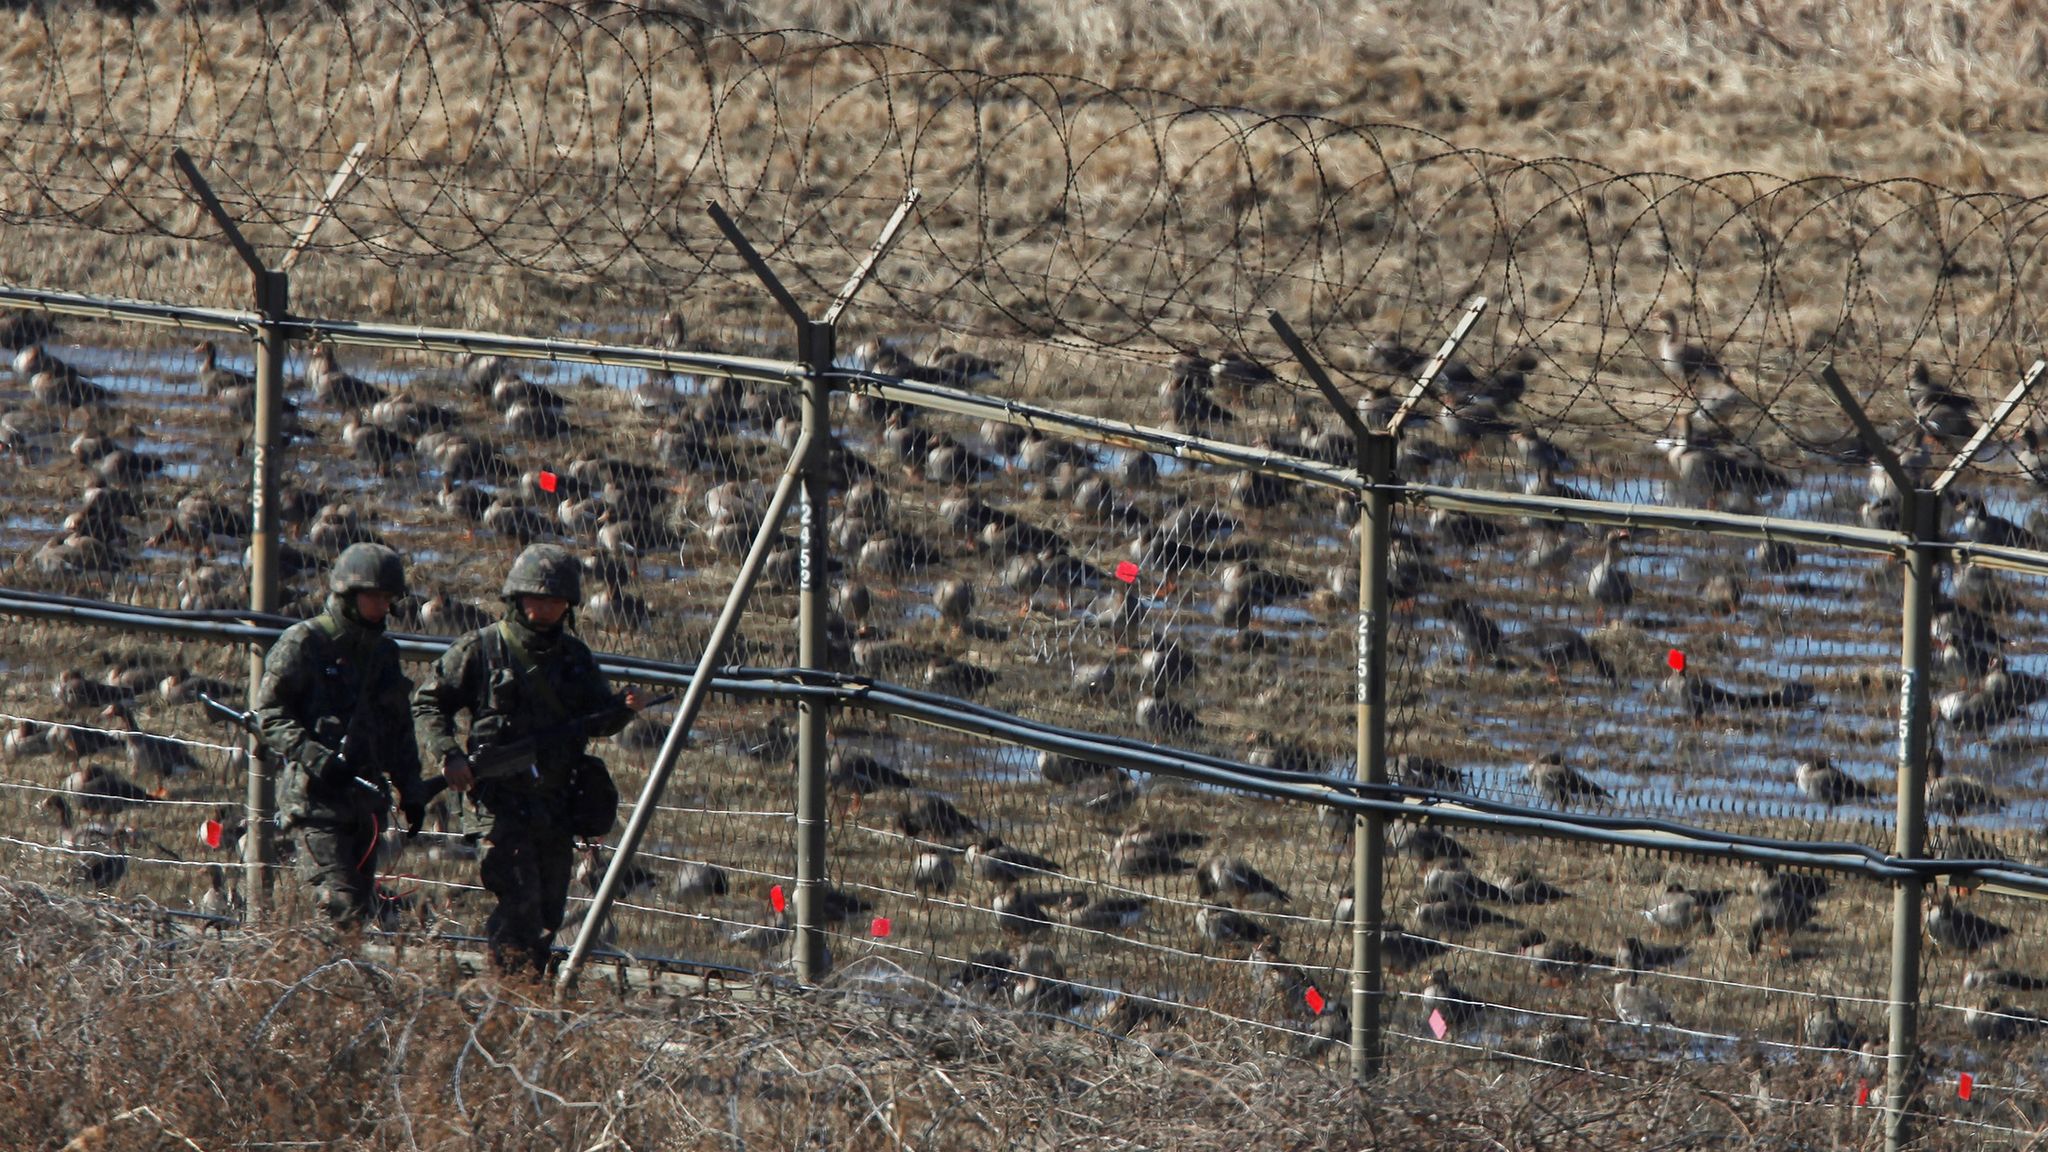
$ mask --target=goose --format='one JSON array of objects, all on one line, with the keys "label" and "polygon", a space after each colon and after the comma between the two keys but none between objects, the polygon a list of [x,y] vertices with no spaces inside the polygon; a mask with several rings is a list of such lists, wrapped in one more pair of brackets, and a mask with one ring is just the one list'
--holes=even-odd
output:
[{"label": "goose", "polygon": [[1495,926],[1518,931],[1525,926],[1518,920],[1466,900],[1458,899],[1424,901],[1414,909],[1415,921],[1423,926],[1445,932],[1464,932],[1483,927]]},{"label": "goose", "polygon": [[308,359],[304,374],[317,399],[333,407],[353,409],[367,409],[386,399],[388,394],[385,389],[342,370],[337,362],[334,345],[323,341],[315,345]]},{"label": "goose", "polygon": [[1746,950],[1750,956],[1758,955],[1765,935],[1789,936],[1807,926],[1816,914],[1816,904],[1797,891],[1781,890],[1759,898],[1758,906],[1748,926],[1746,936]]},{"label": "goose", "polygon": [[1958,907],[1951,896],[1943,894],[1925,917],[1927,935],[1944,946],[1971,954],[1988,945],[1996,945],[2013,932],[2009,927]]},{"label": "goose", "polygon": [[1604,560],[1590,571],[1587,583],[1588,594],[1598,606],[1603,619],[1609,609],[1624,610],[1634,599],[1633,583],[1622,566],[1624,561],[1623,544],[1632,537],[1627,530],[1610,530],[1604,537]]},{"label": "goose", "polygon": [[1928,434],[1950,444],[1961,444],[1974,436],[1979,424],[1975,401],[1946,385],[1935,384],[1924,361],[1915,359],[1910,371],[1906,389],[1908,401],[1916,423]]},{"label": "goose", "polygon": [[1013,885],[1036,876],[1063,874],[1063,868],[1050,858],[1007,845],[998,837],[989,836],[966,848],[965,859],[971,872],[980,880],[1000,885]]},{"label": "goose", "polygon": [[[589,892],[596,893],[610,867],[610,857],[604,845],[592,841],[584,847],[574,873],[575,882]],[[653,891],[660,886],[660,876],[645,866],[629,862],[621,877],[614,895],[624,898],[641,891]]]},{"label": "goose", "polygon": [[730,888],[729,877],[724,870],[705,862],[687,861],[679,865],[671,883],[671,888],[676,896],[685,901],[701,901],[729,894]]},{"label": "goose", "polygon": [[[1404,972],[1412,970],[1424,963],[1449,952],[1450,946],[1440,940],[1407,932],[1398,921],[1385,921],[1381,928],[1381,959],[1389,971]],[[1347,915],[1341,920],[1348,923],[1351,918]]]},{"label": "goose", "polygon": [[39,403],[48,407],[68,409],[99,408],[111,405],[117,398],[112,391],[82,376],[75,368],[45,351],[40,344],[30,346],[15,357],[14,366],[17,373],[29,379],[31,396]]},{"label": "goose", "polygon": [[79,808],[90,813],[107,814],[135,805],[163,799],[168,795],[161,789],[150,791],[98,764],[89,764],[65,777],[64,786],[66,792],[76,797]]},{"label": "goose", "polygon": [[493,614],[478,605],[451,597],[445,590],[439,590],[420,605],[419,616],[421,627],[429,631],[444,634],[458,634],[489,626],[494,620]]},{"label": "goose", "polygon": [[1992,515],[1981,498],[1973,494],[1957,494],[1952,502],[1966,514],[1957,529],[1963,539],[1979,544],[2037,551],[2042,550],[2042,541],[2036,534],[2005,518]]},{"label": "goose", "polygon": [[1509,895],[1505,890],[1482,879],[1474,874],[1459,860],[1432,867],[1423,877],[1422,894],[1430,900],[1448,900],[1470,902],[1509,902]]},{"label": "goose", "polygon": [[2048,1028],[2048,1020],[2037,1014],[2007,1006],[1999,997],[1989,997],[1979,1006],[1967,1006],[1964,1011],[1964,1024],[1975,1039],[1987,1042],[2004,1042]]},{"label": "goose", "polygon": [[1795,770],[1795,780],[1802,793],[1831,809],[1846,804],[1870,803],[1880,795],[1874,788],[1837,768],[1827,756],[1817,756],[1812,759],[1799,762]]},{"label": "goose", "polygon": [[1532,762],[1525,771],[1526,780],[1542,797],[1561,807],[1568,807],[1576,803],[1604,804],[1613,801],[1612,793],[1565,764],[1561,752],[1552,751]]},{"label": "goose", "polygon": [[1849,1022],[1840,1017],[1837,1003],[1832,996],[1823,996],[1814,1011],[1808,1014],[1802,1029],[1805,1042],[1812,1047],[1845,1051],[1853,1051],[1864,1042],[1857,1029]]},{"label": "goose", "polygon": [[1657,320],[1659,330],[1658,359],[1665,370],[1678,378],[1694,399],[1695,412],[1716,420],[1729,414],[1743,399],[1727,370],[1713,353],[1702,347],[1684,342],[1680,323],[1674,309],[1659,312]]},{"label": "goose", "polygon": [[362,422],[358,414],[351,413],[342,430],[342,442],[357,459],[375,468],[380,475],[389,475],[391,467],[398,458],[412,454],[414,447],[413,442],[398,434],[378,425]]},{"label": "goose", "polygon": [[59,823],[58,842],[67,851],[78,856],[68,879],[76,885],[101,890],[113,887],[127,873],[128,859],[125,850],[128,834],[126,828],[111,828],[97,823],[75,824],[70,806],[61,795],[50,795],[43,802],[43,806],[53,814]]},{"label": "goose", "polygon": [[2003,811],[2007,804],[2005,798],[1992,788],[1968,776],[1945,775],[1945,762],[1930,756],[1930,776],[1926,792],[1926,806],[1929,814],[1958,818],[1969,815]]},{"label": "goose", "polygon": [[372,405],[368,411],[368,423],[397,436],[417,435],[437,429],[451,429],[459,423],[460,417],[453,409],[405,396],[394,396]]},{"label": "goose", "polygon": [[1689,951],[1685,945],[1656,945],[1646,944],[1636,937],[1630,935],[1616,951],[1613,966],[1632,972],[1669,968],[1684,961]]},{"label": "goose", "polygon": [[914,862],[912,869],[912,888],[923,894],[942,893],[950,890],[956,880],[956,868],[952,856],[947,852],[927,851],[920,854]]},{"label": "goose", "polygon": [[1671,1009],[1662,999],[1638,983],[1639,973],[1632,970],[1627,976],[1614,984],[1613,999],[1618,1019],[1625,1024],[1642,1026],[1672,1023]]},{"label": "goose", "polygon": [[1240,912],[1210,903],[1196,912],[1196,927],[1202,937],[1213,943],[1222,944],[1255,944],[1268,938],[1272,934],[1254,920]]},{"label": "goose", "polygon": [[1049,906],[1066,900],[1069,894],[1065,892],[1028,891],[1011,887],[994,898],[990,906],[997,918],[999,929],[1007,936],[1026,939],[1041,938],[1049,934],[1054,922],[1048,910]]},{"label": "goose", "polygon": [[1388,763],[1389,778],[1406,787],[1430,789],[1451,792],[1467,791],[1469,782],[1463,772],[1435,757],[1412,753],[1400,753],[1391,758]]},{"label": "goose", "polygon": [[1565,625],[1543,624],[1531,628],[1522,634],[1521,641],[1554,682],[1565,670],[1582,663],[1590,666],[1598,676],[1610,684],[1617,683],[1618,677],[1614,665],[1604,657],[1596,646],[1581,633]]},{"label": "goose", "polygon": [[1209,859],[1202,864],[1196,876],[1198,892],[1203,899],[1211,901],[1222,898],[1244,903],[1266,903],[1289,904],[1292,898],[1285,890],[1261,873],[1243,858],[1234,856],[1217,856]]},{"label": "goose", "polygon": [[1675,882],[1667,885],[1662,900],[1643,911],[1642,915],[1654,926],[1668,932],[1682,932],[1696,927],[1711,930],[1715,915],[1731,894],[1722,890],[1693,890]]},{"label": "goose", "polygon": [[1527,929],[1515,939],[1515,952],[1534,961],[1536,969],[1550,979],[1583,976],[1589,967],[1607,965],[1608,957],[1573,941],[1552,939],[1539,929]]},{"label": "goose", "polygon": [[1056,911],[1058,919],[1070,926],[1096,932],[1114,932],[1131,931],[1141,926],[1149,912],[1151,901],[1142,897],[1115,897],[1107,899],[1092,899],[1082,892],[1074,892]]},{"label": "goose", "polygon": [[1136,719],[1140,728],[1155,735],[1171,740],[1183,740],[1199,732],[1202,727],[1199,717],[1191,708],[1172,700],[1146,694],[1139,699],[1136,706]]},{"label": "goose", "polygon": [[1446,969],[1438,968],[1431,975],[1420,994],[1421,1005],[1425,1012],[1438,1015],[1452,1032],[1461,1030],[1475,1022],[1483,1008],[1470,994],[1453,983]]},{"label": "goose", "polygon": [[51,739],[52,729],[23,717],[7,730],[4,737],[4,751],[9,759],[43,755],[53,750]]},{"label": "goose", "polygon": [[119,738],[125,746],[131,769],[137,773],[149,773],[168,779],[199,769],[204,765],[190,750],[190,745],[183,741],[144,733],[139,729],[133,716],[124,705],[109,705],[101,714],[113,730],[122,734]]},{"label": "goose", "polygon": [[191,350],[201,358],[196,377],[204,393],[209,396],[219,396],[232,389],[253,388],[254,382],[253,376],[226,368],[219,363],[216,345],[211,341],[203,341],[193,346]]},{"label": "goose", "polygon": [[1667,459],[1680,482],[1690,491],[1704,496],[1709,507],[1714,507],[1723,496],[1732,496],[1745,504],[1791,486],[1785,473],[1767,463],[1758,453],[1744,445],[1729,443],[1701,434],[1686,414],[1677,418],[1674,438],[1665,442]]},{"label": "goose", "polygon": [[126,705],[135,702],[135,692],[128,687],[103,684],[89,680],[77,669],[66,669],[53,686],[53,694],[59,705],[74,709],[88,708],[103,709],[111,705]]},{"label": "goose", "polygon": [[898,829],[909,837],[947,842],[961,841],[981,835],[981,826],[941,796],[925,792],[898,816]]},{"label": "goose", "polygon": [[[241,923],[246,911],[246,903],[239,891],[228,886],[224,869],[219,863],[209,863],[206,869],[209,887],[197,903],[198,910],[203,914],[224,922]],[[224,930],[226,923],[218,925]]]},{"label": "goose", "polygon": [[863,795],[883,790],[907,790],[917,786],[914,780],[895,768],[883,763],[871,755],[836,745],[828,760],[827,784],[829,789]]}]

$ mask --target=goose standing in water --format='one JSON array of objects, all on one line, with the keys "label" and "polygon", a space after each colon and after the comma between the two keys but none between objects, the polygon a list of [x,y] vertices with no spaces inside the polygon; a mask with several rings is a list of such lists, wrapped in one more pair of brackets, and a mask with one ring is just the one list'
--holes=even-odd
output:
[{"label": "goose standing in water", "polygon": [[1630,578],[1622,566],[1625,559],[1623,546],[1632,536],[1626,529],[1616,529],[1608,532],[1605,537],[1603,561],[1594,567],[1589,575],[1587,585],[1589,595],[1599,608],[1601,619],[1605,620],[1610,609],[1618,615],[1628,607],[1634,598],[1634,588]]}]

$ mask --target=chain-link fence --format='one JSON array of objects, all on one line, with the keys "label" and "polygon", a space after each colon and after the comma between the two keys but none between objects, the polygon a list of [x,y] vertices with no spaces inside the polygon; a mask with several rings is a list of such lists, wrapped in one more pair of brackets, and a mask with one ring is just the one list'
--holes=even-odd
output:
[{"label": "chain-link fence", "polygon": [[[181,911],[229,909],[246,823],[246,759],[193,705],[200,690],[245,695],[251,606],[316,611],[324,564],[350,541],[385,539],[410,561],[402,630],[442,639],[495,618],[505,564],[527,542],[562,542],[586,560],[578,626],[620,679],[686,685],[805,431],[826,443],[801,469],[829,495],[811,552],[796,508],[770,536],[717,692],[671,763],[657,763],[673,707],[639,721],[608,749],[625,796],[668,774],[607,928],[622,951],[751,969],[798,961],[811,928],[841,970],[855,960],[1081,1026],[1154,1037],[1230,1027],[1307,1058],[1348,1060],[1356,980],[1384,980],[1384,1038],[1395,1061],[1501,1056],[1615,1076],[1604,1054],[1746,1061],[1757,1094],[1833,1114],[1886,1100],[1891,1015],[1929,1077],[1911,1107],[1998,1138],[2037,1126],[2039,738],[2039,432],[2031,393],[1974,449],[1938,499],[1898,494],[1935,485],[2038,353],[2033,202],[1905,184],[1630,174],[1458,150],[1424,133],[1194,106],[1160,93],[942,68],[908,50],[798,35],[717,37],[657,13],[421,9],[355,41],[317,14],[238,27],[271,49],[186,66],[184,86],[66,65],[122,43],[119,22],[49,10],[17,18],[18,41],[53,71],[8,82],[5,298],[8,583],[8,868]],[[481,919],[470,844],[434,834],[389,846],[389,923],[462,934]],[[776,304],[823,308],[909,183],[924,197],[826,343],[812,327],[792,343]],[[1378,964],[1352,931],[1361,814],[1387,824]],[[1361,618],[1361,507],[1389,492],[1384,615]],[[232,226],[292,283],[289,306],[240,311],[248,270],[210,237]],[[231,109],[313,48],[335,61],[259,122]],[[726,203],[797,300],[778,302],[696,205]],[[1384,747],[1359,739],[1358,691],[1368,655],[1383,660]],[[1361,432],[1384,430],[1407,401],[1393,477],[1363,475]],[[255,434],[267,340],[281,347],[275,444]],[[808,708],[828,719],[809,812],[798,780]],[[1297,327],[1335,402],[1269,332],[1268,306]],[[818,657],[807,669],[794,620],[823,592]],[[1477,292],[1492,301],[1441,366],[1428,365]],[[207,212],[170,148],[191,149],[223,208]],[[478,107],[426,94],[466,68]],[[598,852],[578,879],[579,909],[610,861]],[[806,417],[801,385],[824,381],[830,404]],[[272,490],[250,500],[258,458],[278,467]],[[828,830],[820,858],[799,843],[815,815]]]}]

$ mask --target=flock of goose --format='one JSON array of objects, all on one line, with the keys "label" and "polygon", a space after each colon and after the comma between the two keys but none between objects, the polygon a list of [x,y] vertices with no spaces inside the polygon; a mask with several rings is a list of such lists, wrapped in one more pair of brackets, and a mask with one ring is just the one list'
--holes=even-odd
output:
[{"label": "flock of goose", "polygon": [[[998,703],[1061,697],[1096,721],[1165,742],[1213,745],[1244,691],[1242,663],[1312,646],[1275,621],[1333,615],[1356,605],[1357,563],[1348,549],[1320,562],[1299,540],[1344,524],[1344,504],[1249,471],[1167,471],[1148,453],[1107,453],[991,421],[973,434],[856,394],[833,450],[833,663],[841,668]],[[488,620],[489,567],[527,541],[554,539],[583,551],[590,590],[579,617],[599,647],[640,644],[652,655],[696,612],[676,574],[729,566],[760,527],[767,475],[797,434],[793,399],[769,388],[652,375],[628,390],[539,383],[494,357],[388,384],[351,373],[324,344],[310,351],[287,421],[302,467],[282,495],[294,613],[310,611],[322,562],[357,540],[441,543],[419,594],[397,607],[403,626],[450,633]],[[1281,845],[1206,851],[1216,831],[1121,771],[1052,756],[1039,761],[1052,820],[1034,829],[1000,805],[974,816],[949,799],[968,787],[939,764],[899,764],[841,745],[832,765],[834,791],[879,805],[915,847],[894,867],[924,897],[980,890],[1003,947],[971,951],[959,986],[1040,1011],[1097,1013],[1130,1028],[1171,1016],[1156,999],[1079,991],[1118,983],[1087,971],[1099,934],[1140,934],[1243,962],[1275,1007],[1324,1041],[1343,1036],[1344,997],[1282,941],[1301,879],[1276,871]],[[68,591],[175,580],[178,607],[239,605],[249,521],[237,488],[172,474],[188,443],[152,445],[142,399],[96,382],[51,350],[60,334],[43,316],[20,312],[0,319],[26,403],[0,416],[0,443],[52,490],[78,478],[59,532],[22,552],[17,571]],[[1645,894],[1647,928],[1596,947],[1567,938],[1581,917],[1530,911],[1569,904],[1570,893],[1525,867],[1482,880],[1467,848],[1440,832],[1415,828],[1397,848],[1421,875],[1422,899],[1384,939],[1397,970],[1423,967],[1472,934],[1555,980],[1614,975],[1613,1012],[1631,1022],[1671,1017],[1641,975],[1673,963],[1726,916],[1736,892],[1678,887]],[[1586,560],[1571,529],[1440,513],[1395,536],[1390,587],[1406,612],[1439,614],[1472,662],[1588,679],[1596,693],[1634,689],[1611,630],[1579,630],[1553,619],[1509,623],[1466,566],[1482,554],[1571,581],[1600,622],[1628,621],[1642,584],[1628,569],[1636,532],[1610,531]],[[17,723],[7,753],[72,764],[50,809],[68,846],[98,836],[95,862],[119,859],[129,829],[79,824],[70,806],[115,787],[114,807],[146,806],[198,767],[185,745],[144,732],[135,709],[146,696],[165,718],[206,691],[239,696],[160,648],[126,653],[97,676],[63,670],[53,699],[77,724]],[[1488,372],[1453,360],[1431,395],[1429,434],[1406,439],[1401,468],[1413,479],[1487,453],[1526,470],[1526,491],[1565,497],[1592,447],[1561,444],[1521,410],[1531,360]],[[1676,492],[1718,508],[1758,508],[1794,484],[1791,475],[1724,430],[1746,400],[1710,352],[1684,343],[1667,313],[1658,360],[1695,400],[1660,449]],[[1979,741],[2048,696],[2048,682],[2008,666],[2012,593],[1974,571],[1957,572],[1938,609],[1944,740]],[[1159,422],[1193,434],[1243,427],[1262,445],[1348,464],[1356,447],[1336,421],[1284,398],[1270,372],[1247,356],[1175,358],[1158,392]],[[1801,947],[1821,913],[1827,884],[1792,874],[1765,877],[1747,894],[1741,953],[1797,963],[1829,950]],[[1731,687],[1679,661],[1659,685],[1671,715],[1696,725],[1739,713],[1807,712],[1826,703],[1812,682]],[[1918,469],[1975,431],[1975,406],[1916,367],[1908,393]],[[856,349],[848,368],[976,388],[1002,366],[950,348],[922,358],[880,339]],[[1561,751],[1541,752],[1522,774],[1530,800],[1560,807],[1600,807],[1618,797]],[[253,404],[250,380],[203,344],[191,352],[205,427],[240,427]],[[1943,897],[1928,915],[1928,932],[1945,950],[1998,955],[2009,930]],[[1827,807],[1884,804],[1885,793],[1816,754],[1791,770],[1798,789]],[[1319,740],[1257,729],[1233,749],[1255,763],[1311,772],[1337,768]],[[1957,819],[2006,805],[1992,784],[1941,772],[1930,786],[1930,810]],[[2031,548],[2034,537],[1972,495],[1957,502],[1960,537]],[[723,871],[657,865],[646,878],[679,900],[730,898]],[[1420,989],[1423,1004],[1457,1031],[1486,1019],[1444,969]],[[1399,781],[1449,792],[1471,787],[1463,772],[1438,758],[1408,754],[1395,765]],[[1099,860],[1008,843],[1003,836],[1088,838],[1062,819],[1105,830]],[[781,538],[764,570],[771,594],[796,586],[795,541]],[[1750,555],[1757,578],[1792,572],[1802,558],[1779,542]],[[1896,523],[1898,496],[1874,469],[1864,519]],[[1422,354],[1390,340],[1375,351],[1389,377],[1412,376]],[[1822,435],[1799,446],[1820,461],[1858,463],[1853,442]],[[1746,594],[1726,576],[1701,590],[1709,608],[1741,614]],[[875,903],[852,888],[835,891],[834,913],[850,923]],[[735,933],[733,946],[771,946],[784,937],[780,921]],[[1368,422],[1385,422],[1394,392],[1373,388],[1360,405]],[[1023,643],[1052,633],[1065,645],[1057,671]],[[746,751],[773,763],[789,746],[772,732]],[[664,317],[652,342],[685,347],[681,323]],[[107,888],[111,865],[79,865],[78,883]],[[2012,450],[2026,468],[2038,434],[2027,428]],[[94,761],[124,755],[135,785]],[[2003,1012],[1998,1027],[2031,1031],[2024,1013]],[[466,552],[445,545],[459,535],[489,546]],[[215,872],[206,899],[232,899]]]}]

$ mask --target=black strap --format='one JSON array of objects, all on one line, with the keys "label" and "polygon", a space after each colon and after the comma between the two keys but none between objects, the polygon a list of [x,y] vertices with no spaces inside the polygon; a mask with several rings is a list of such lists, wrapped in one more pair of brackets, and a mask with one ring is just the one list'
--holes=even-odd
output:
[{"label": "black strap", "polygon": [[534,702],[544,714],[543,719],[549,724],[559,723],[567,719],[569,714],[545,672],[537,663],[512,631],[509,621],[500,620],[495,630],[512,658],[511,663],[523,687],[531,686]]}]

